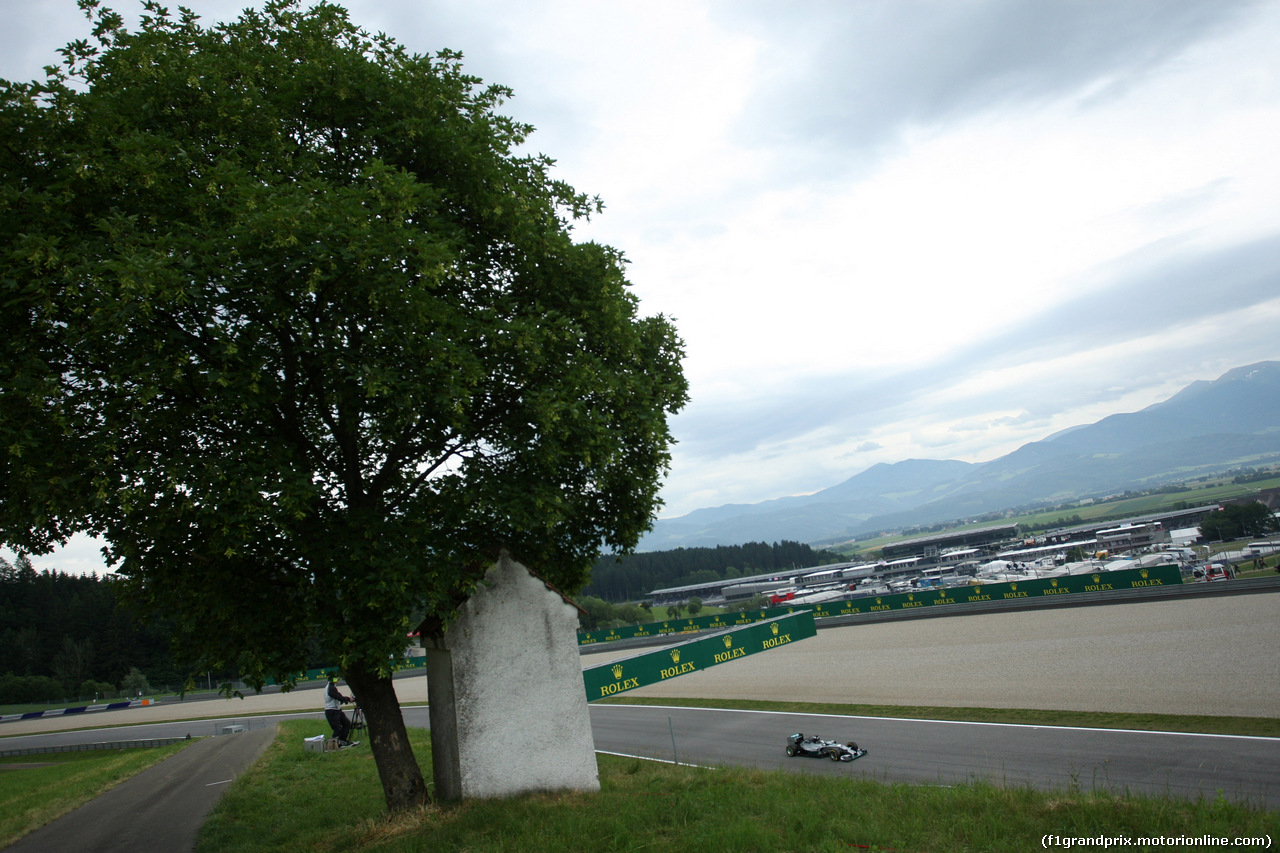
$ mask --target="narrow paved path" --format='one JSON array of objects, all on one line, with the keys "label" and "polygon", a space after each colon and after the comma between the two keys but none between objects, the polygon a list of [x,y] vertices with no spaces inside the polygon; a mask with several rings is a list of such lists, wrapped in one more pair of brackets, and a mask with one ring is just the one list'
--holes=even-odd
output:
[{"label": "narrow paved path", "polygon": [[5,849],[5,853],[138,853],[142,851],[181,853],[194,850],[198,830],[227,787],[256,761],[276,735],[274,726],[233,735],[202,739],[59,819],[48,824]]}]

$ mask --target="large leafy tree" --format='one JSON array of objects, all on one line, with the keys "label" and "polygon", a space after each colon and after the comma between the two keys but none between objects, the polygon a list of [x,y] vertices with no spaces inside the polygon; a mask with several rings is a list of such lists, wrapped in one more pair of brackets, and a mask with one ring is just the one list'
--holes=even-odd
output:
[{"label": "large leafy tree", "polygon": [[651,521],[671,442],[666,418],[686,401],[679,338],[666,318],[639,316],[617,250],[571,239],[572,223],[599,205],[549,177],[550,159],[519,153],[530,129],[496,112],[508,92],[464,74],[457,54],[411,55],[389,38],[360,31],[338,6],[282,0],[208,28],[184,9],[176,18],[152,2],[135,31],[94,0],[80,0],[94,25],[94,39],[71,44],[43,82],[0,82],[0,466],[0,539],[14,547],[38,553],[83,530],[100,535],[134,597],[164,610],[182,626],[179,647],[189,661],[236,668],[254,683],[300,671],[316,640],[333,657],[368,715],[371,744],[391,810],[425,801],[426,785],[409,747],[387,667],[419,621],[442,627],[503,548],[567,591],[578,589],[602,547],[629,550]]},{"label": "large leafy tree", "polygon": [[1266,535],[1276,531],[1278,527],[1276,519],[1268,508],[1260,502],[1253,502],[1227,504],[1206,516],[1201,522],[1200,529],[1202,537],[1207,541],[1222,541]]}]

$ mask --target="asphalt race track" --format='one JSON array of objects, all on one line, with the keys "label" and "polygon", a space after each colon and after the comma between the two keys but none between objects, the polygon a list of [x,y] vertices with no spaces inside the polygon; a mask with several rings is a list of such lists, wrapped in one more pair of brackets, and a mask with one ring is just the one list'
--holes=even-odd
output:
[{"label": "asphalt race track", "polygon": [[[1280,739],[1236,737],[814,715],[650,706],[592,705],[592,721],[597,750],[693,764],[733,764],[915,784],[951,785],[981,779],[1002,785],[1144,793],[1192,799],[1222,796],[1272,809],[1280,808]],[[786,737],[794,731],[842,741],[855,741],[869,753],[851,764],[785,756]]]},{"label": "asphalt race track", "polygon": [[[950,785],[981,779],[1002,785],[1025,785],[1037,788],[1130,791],[1193,799],[1222,797],[1280,810],[1280,739],[967,723],[654,706],[594,705],[590,709],[596,748],[602,752],[699,765],[731,764],[915,784]],[[125,739],[215,735],[222,729],[218,723],[173,721],[123,729],[85,729],[0,740],[5,749]],[[859,743],[869,754],[851,764],[785,756],[785,737],[795,731]],[[318,711],[236,717],[253,734],[283,719],[321,718]],[[403,712],[408,726],[428,728],[428,709],[414,705]],[[217,735],[219,741],[240,738],[241,734]]]}]

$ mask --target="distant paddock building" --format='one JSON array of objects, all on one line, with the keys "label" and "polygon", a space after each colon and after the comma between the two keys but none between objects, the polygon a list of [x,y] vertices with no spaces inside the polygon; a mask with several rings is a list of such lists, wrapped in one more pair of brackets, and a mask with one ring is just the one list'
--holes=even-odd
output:
[{"label": "distant paddock building", "polygon": [[1079,547],[1088,552],[1124,553],[1170,542],[1170,531],[1198,526],[1205,516],[1218,509],[1218,503],[1186,509],[1171,510],[1119,520],[1102,521],[1053,530],[1030,539],[1022,537],[1018,526],[1012,524],[972,527],[887,544],[882,548],[883,559],[876,562],[848,562],[654,590],[647,597],[656,608],[682,604],[695,596],[707,603],[731,605],[784,589],[833,588],[841,584],[852,586],[868,578],[886,582],[917,577],[932,569],[971,571],[976,564],[995,558],[1031,561]]}]

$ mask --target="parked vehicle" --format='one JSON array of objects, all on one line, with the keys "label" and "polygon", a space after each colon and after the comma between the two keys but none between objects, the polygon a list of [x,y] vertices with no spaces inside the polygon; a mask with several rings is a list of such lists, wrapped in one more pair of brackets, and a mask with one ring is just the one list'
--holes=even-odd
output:
[{"label": "parked vehicle", "polygon": [[789,736],[786,751],[787,755],[793,757],[797,756],[827,758],[833,761],[852,761],[865,755],[867,751],[858,747],[856,743],[851,741],[844,744],[814,736],[805,737],[801,732]]},{"label": "parked vehicle", "polygon": [[1210,563],[1194,569],[1192,573],[1194,578],[1197,582],[1206,582],[1228,580],[1234,576],[1232,569],[1227,565],[1219,563]]}]

